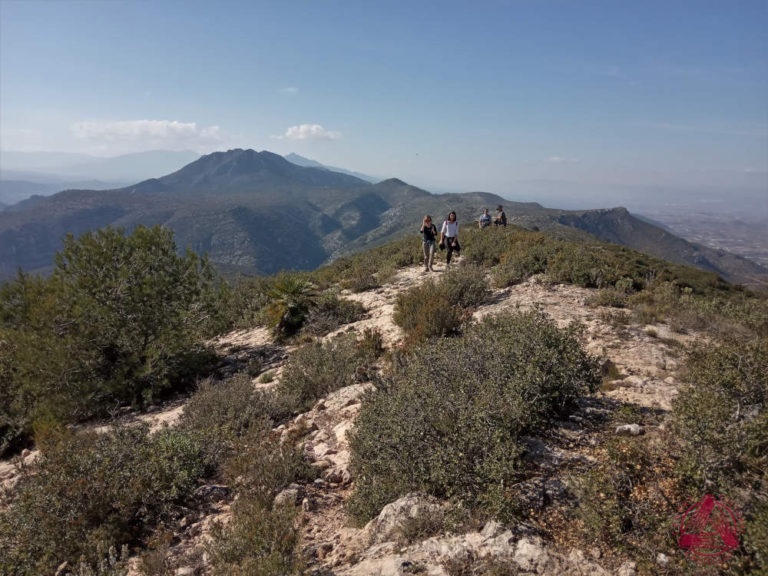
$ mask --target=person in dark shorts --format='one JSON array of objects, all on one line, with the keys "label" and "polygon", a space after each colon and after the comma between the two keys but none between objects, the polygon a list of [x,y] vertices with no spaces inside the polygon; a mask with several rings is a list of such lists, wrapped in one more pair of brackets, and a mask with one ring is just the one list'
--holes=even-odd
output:
[{"label": "person in dark shorts", "polygon": [[434,271],[433,264],[437,232],[436,226],[433,223],[430,215],[426,215],[423,220],[420,232],[422,235],[422,240],[425,271]]},{"label": "person in dark shorts", "polygon": [[441,227],[441,235],[440,246],[447,248],[446,260],[446,264],[450,265],[453,251],[460,252],[460,247],[458,237],[459,226],[457,220],[456,211],[451,211]]},{"label": "person in dark shorts", "polygon": [[507,218],[502,205],[497,206],[497,213],[494,219],[494,225],[501,225],[506,227],[507,223]]}]

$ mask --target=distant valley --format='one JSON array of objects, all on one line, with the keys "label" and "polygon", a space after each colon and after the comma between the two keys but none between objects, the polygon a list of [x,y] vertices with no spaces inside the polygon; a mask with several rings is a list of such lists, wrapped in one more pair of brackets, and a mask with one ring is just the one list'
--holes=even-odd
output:
[{"label": "distant valley", "polygon": [[432,194],[394,178],[375,183],[324,167],[300,166],[270,152],[237,149],[203,156],[168,175],[109,190],[69,190],[0,212],[0,278],[7,279],[20,267],[29,272],[46,272],[66,233],[78,234],[106,226],[132,228],[138,225],[162,224],[174,229],[178,246],[208,253],[212,261],[224,272],[273,273],[282,269],[312,269],[328,261],[409,234],[416,235],[421,217],[428,212],[439,222],[449,210],[456,210],[463,226],[472,225],[484,207],[491,208],[503,203],[511,224],[554,231],[565,237],[588,235],[655,254],[674,262],[693,265],[716,272],[730,281],[765,286],[768,270],[735,255],[689,242],[622,209],[600,210],[560,210],[545,208],[536,203],[513,202],[489,193]]},{"label": "distant valley", "polygon": [[731,214],[682,210],[676,211],[667,210],[661,211],[646,210],[643,214],[673,231],[677,235],[689,241],[719,250],[723,250],[749,259],[767,268],[768,266],[768,220],[762,219],[756,220],[736,217]]}]

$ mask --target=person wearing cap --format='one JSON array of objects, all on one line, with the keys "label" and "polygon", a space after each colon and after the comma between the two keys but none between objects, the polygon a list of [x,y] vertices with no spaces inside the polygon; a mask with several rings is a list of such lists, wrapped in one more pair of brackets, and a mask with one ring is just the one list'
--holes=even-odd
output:
[{"label": "person wearing cap", "polygon": [[507,223],[507,218],[502,205],[498,205],[497,209],[497,213],[494,219],[494,225],[501,225],[506,227]]}]

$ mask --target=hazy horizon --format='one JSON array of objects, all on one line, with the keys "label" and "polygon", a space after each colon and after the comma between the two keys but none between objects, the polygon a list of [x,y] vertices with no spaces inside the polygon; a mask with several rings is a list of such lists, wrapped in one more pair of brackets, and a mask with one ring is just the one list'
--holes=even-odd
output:
[{"label": "hazy horizon", "polygon": [[567,181],[572,190],[608,190],[628,186],[687,191],[715,185],[724,195],[768,188],[768,40],[764,32],[768,7],[763,1],[619,4],[609,1],[586,4],[562,1],[473,3],[452,1],[438,4],[399,2],[372,5],[340,1],[281,3],[170,1],[153,4],[135,1],[51,2],[1,0],[0,5],[0,150],[53,150],[109,156],[159,149],[207,152],[237,148],[268,150],[284,155],[293,152],[328,165],[374,175],[393,176],[434,191],[484,190],[508,197],[526,181]]}]

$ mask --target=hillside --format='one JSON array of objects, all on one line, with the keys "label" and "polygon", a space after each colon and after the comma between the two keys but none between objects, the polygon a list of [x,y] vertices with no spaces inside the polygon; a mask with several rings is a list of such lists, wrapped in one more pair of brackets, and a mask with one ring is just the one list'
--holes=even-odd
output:
[{"label": "hillside", "polygon": [[[44,566],[74,575],[79,552],[93,565],[95,546],[129,544],[124,556],[102,561],[111,575],[188,574],[212,576],[245,570],[262,575],[399,576],[412,573],[445,576],[517,575],[622,576],[759,573],[766,565],[759,548],[766,500],[759,486],[766,455],[744,448],[762,438],[768,350],[764,345],[768,300],[717,282],[713,274],[651,259],[630,250],[592,242],[567,242],[512,226],[505,230],[467,231],[464,251],[450,271],[439,254],[434,273],[424,273],[413,241],[391,243],[308,274],[245,281],[232,287],[237,297],[219,301],[232,326],[208,341],[218,359],[187,395],[141,413],[132,409],[112,413],[114,419],[41,434],[44,449],[22,451],[23,469],[0,461],[0,483],[10,491],[0,503],[0,570],[27,576]],[[701,565],[680,546],[678,508],[716,488],[746,514],[738,548],[726,564]],[[15,325],[28,306],[6,292],[0,310]],[[292,335],[280,332],[280,324],[305,306]],[[68,350],[75,342],[59,332],[70,324],[57,317],[52,327]],[[117,504],[132,514],[127,525],[106,511]],[[106,289],[89,276],[83,288],[98,297]],[[359,284],[360,270],[376,269],[372,284]],[[51,514],[53,508],[65,519],[75,514],[77,531]],[[0,369],[13,357],[0,345]],[[108,263],[102,281],[114,282]]]},{"label": "hillside", "polygon": [[767,270],[743,258],[692,244],[636,218],[623,209],[582,211],[548,210],[535,203],[508,202],[495,195],[479,192],[435,195],[394,178],[374,184],[323,168],[301,167],[273,153],[238,149],[206,155],[171,174],[118,189],[104,191],[69,190],[0,212],[0,280],[11,278],[19,267],[29,272],[44,272],[66,233],[78,234],[108,226],[132,229],[138,225],[162,224],[174,230],[180,248],[187,247],[201,253],[205,252],[221,271],[270,274],[282,269],[311,270],[330,260],[416,233],[423,215],[430,212],[438,222],[449,211],[455,209],[463,226],[472,226],[483,208],[503,204],[510,222],[524,227],[553,230],[565,238],[578,237],[577,230],[669,259],[714,271],[730,281],[765,287]]}]

